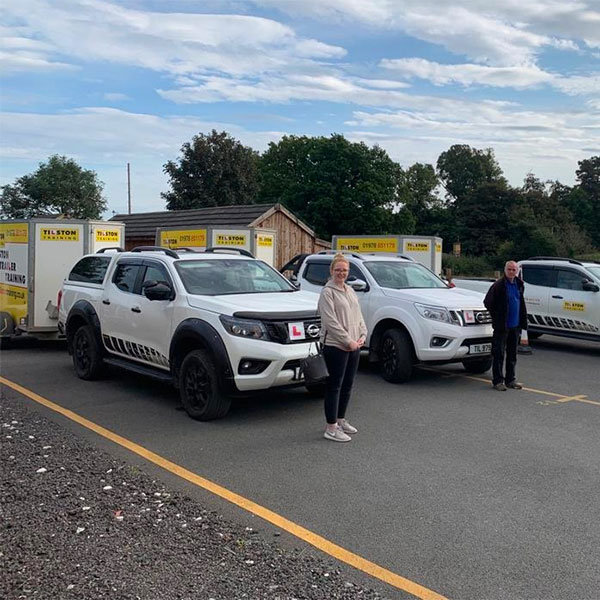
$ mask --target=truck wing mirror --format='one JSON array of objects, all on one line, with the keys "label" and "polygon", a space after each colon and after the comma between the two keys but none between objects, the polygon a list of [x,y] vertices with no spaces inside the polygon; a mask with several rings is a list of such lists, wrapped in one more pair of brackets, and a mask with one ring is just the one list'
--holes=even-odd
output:
[{"label": "truck wing mirror", "polygon": [[162,281],[150,280],[142,283],[142,290],[144,295],[151,301],[170,300],[174,299],[174,293],[173,289],[169,283]]},{"label": "truck wing mirror", "polygon": [[364,292],[368,290],[368,283],[363,280],[356,278],[352,278],[352,280],[346,282],[355,292]]}]

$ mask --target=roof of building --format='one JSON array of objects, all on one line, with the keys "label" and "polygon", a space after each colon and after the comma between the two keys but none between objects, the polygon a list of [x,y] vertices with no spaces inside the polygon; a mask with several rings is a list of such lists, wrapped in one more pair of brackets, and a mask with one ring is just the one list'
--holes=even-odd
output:
[{"label": "roof of building", "polygon": [[202,225],[209,226],[242,227],[255,227],[265,218],[277,211],[282,211],[302,228],[314,236],[314,231],[292,214],[280,204],[255,204],[253,205],[234,205],[185,210],[124,214],[116,214],[109,220],[123,222],[126,226],[126,237],[149,237],[154,236],[158,227],[185,227]]}]

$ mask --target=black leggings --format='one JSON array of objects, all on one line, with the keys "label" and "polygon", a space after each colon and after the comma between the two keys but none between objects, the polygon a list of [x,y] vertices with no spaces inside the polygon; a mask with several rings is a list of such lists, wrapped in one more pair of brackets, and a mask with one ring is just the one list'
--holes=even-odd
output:
[{"label": "black leggings", "polygon": [[360,355],[360,350],[350,351],[345,351],[332,346],[324,346],[324,357],[328,368],[329,376],[327,383],[324,403],[326,420],[328,424],[335,424],[337,420],[344,418],[349,401],[354,378],[358,367]]}]

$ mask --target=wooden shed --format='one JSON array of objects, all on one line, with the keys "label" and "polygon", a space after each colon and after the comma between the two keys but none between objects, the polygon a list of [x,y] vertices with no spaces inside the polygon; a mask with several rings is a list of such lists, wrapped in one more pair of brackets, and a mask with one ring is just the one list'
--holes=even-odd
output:
[{"label": "wooden shed", "polygon": [[111,220],[125,223],[125,248],[130,249],[137,246],[154,245],[157,228],[162,227],[178,228],[209,227],[248,228],[263,228],[276,230],[277,236],[277,247],[276,268],[280,268],[297,254],[316,252],[332,248],[330,242],[316,238],[315,232],[305,223],[280,204],[256,204],[252,205],[235,205],[176,211],[166,211],[115,215]]}]

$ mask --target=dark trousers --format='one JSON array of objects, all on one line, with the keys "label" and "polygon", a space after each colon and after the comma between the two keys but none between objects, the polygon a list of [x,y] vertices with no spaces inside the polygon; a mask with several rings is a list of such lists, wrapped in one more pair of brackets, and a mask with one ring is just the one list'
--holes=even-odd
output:
[{"label": "dark trousers", "polygon": [[352,351],[345,351],[332,346],[324,346],[324,356],[329,374],[326,387],[325,399],[324,403],[326,420],[328,424],[332,424],[336,423],[338,419],[344,418],[349,401],[354,378],[358,367],[360,355],[360,350]]},{"label": "dark trousers", "polygon": [[[517,349],[520,332],[520,327],[498,331],[494,330],[492,341],[492,349],[493,365],[492,369],[493,379],[493,385],[500,383],[510,383],[515,381],[515,370],[517,358]],[[505,355],[506,357],[506,370],[504,375],[504,369]]]}]

